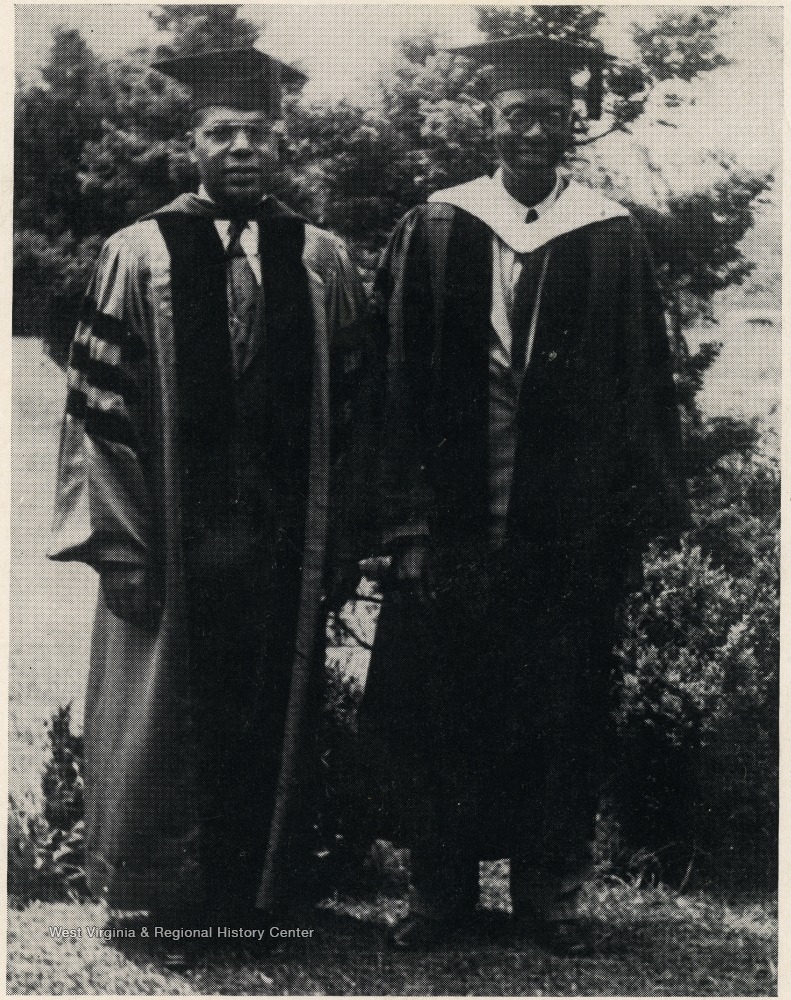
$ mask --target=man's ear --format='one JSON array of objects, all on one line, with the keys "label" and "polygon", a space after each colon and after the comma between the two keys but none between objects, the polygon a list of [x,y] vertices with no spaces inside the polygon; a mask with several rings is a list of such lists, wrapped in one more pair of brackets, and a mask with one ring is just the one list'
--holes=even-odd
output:
[{"label": "man's ear", "polygon": [[195,154],[195,136],[194,129],[190,129],[185,135],[188,156],[191,163],[194,164],[198,161]]}]

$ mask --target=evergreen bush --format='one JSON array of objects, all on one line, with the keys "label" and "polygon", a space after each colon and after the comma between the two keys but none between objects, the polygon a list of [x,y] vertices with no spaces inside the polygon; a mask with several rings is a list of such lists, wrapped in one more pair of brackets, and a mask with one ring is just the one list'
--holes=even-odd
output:
[{"label": "evergreen bush", "polygon": [[84,808],[82,772],[82,739],[71,732],[71,708],[67,706],[57,709],[48,726],[49,755],[42,779],[43,808],[41,812],[10,797],[8,810],[7,891],[13,905],[21,906],[33,900],[47,901],[82,900],[89,898],[84,859]]},{"label": "evergreen bush", "polygon": [[[616,715],[618,751],[612,772],[611,794],[625,858],[651,858],[657,875],[667,880],[713,882],[724,888],[773,884],[777,874],[778,799],[779,543],[779,472],[776,460],[748,447],[718,457],[710,469],[691,479],[693,526],[676,549],[653,544],[645,558],[645,583],[625,607],[625,636],[618,652],[621,667]],[[711,454],[718,453],[724,430],[739,430],[714,421],[709,425]],[[743,442],[750,438],[749,426],[740,428]]]}]

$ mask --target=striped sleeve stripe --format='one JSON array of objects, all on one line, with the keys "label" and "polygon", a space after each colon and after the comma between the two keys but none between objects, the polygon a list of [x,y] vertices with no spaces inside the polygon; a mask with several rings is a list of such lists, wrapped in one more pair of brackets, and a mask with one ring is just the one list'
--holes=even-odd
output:
[{"label": "striped sleeve stripe", "polygon": [[122,347],[97,338],[90,335],[90,328],[80,328],[87,329],[87,334],[85,337],[75,338],[78,343],[85,343],[92,358],[115,367],[122,366],[125,362],[124,351]]},{"label": "striped sleeve stripe", "polygon": [[116,393],[128,402],[132,403],[138,401],[142,395],[138,386],[121,368],[93,358],[88,345],[82,342],[75,342],[72,349],[71,360],[72,366],[80,371],[90,385],[98,389]]},{"label": "striped sleeve stripe", "polygon": [[109,442],[124,445],[133,450],[138,450],[138,446],[135,433],[129,421],[121,415],[114,411],[110,412],[99,411],[89,407],[86,413],[85,422],[86,432],[92,436],[100,437]]},{"label": "striped sleeve stripe", "polygon": [[85,295],[81,303],[79,319],[81,323],[87,326],[92,323],[96,310],[96,303],[89,295]]},{"label": "striped sleeve stripe", "polygon": [[85,418],[87,407],[87,400],[84,392],[77,388],[71,388],[67,396],[66,413],[76,419],[81,420]]},{"label": "striped sleeve stripe", "polygon": [[141,337],[131,334],[127,326],[121,321],[107,314],[98,311],[95,302],[87,295],[82,302],[80,318],[83,324],[90,327],[93,336],[108,343],[118,345],[123,349],[128,360],[135,361],[146,353],[145,343]]},{"label": "striped sleeve stripe", "polygon": [[133,450],[137,450],[138,444],[134,430],[128,419],[117,411],[102,411],[90,406],[84,391],[77,389],[73,389],[68,392],[66,412],[74,418],[84,420],[86,432],[92,436],[101,438],[111,443],[124,445]]}]

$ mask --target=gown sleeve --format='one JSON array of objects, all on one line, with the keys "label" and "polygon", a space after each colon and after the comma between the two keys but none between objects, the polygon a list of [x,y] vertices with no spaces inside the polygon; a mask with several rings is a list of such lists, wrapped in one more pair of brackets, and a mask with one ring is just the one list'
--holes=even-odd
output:
[{"label": "gown sleeve", "polygon": [[380,389],[367,300],[359,273],[342,240],[317,229],[309,259],[312,266],[324,281],[330,369],[330,513],[328,547],[329,562],[338,578],[355,574],[359,561],[374,554],[375,505],[372,487],[375,464]]},{"label": "gown sleeve", "polygon": [[383,254],[377,274],[375,290],[382,354],[384,358],[385,378],[379,485],[383,545],[387,550],[400,543],[428,539],[433,493],[428,480],[426,454],[431,395],[431,352],[434,341],[432,295],[429,280],[429,254],[424,205],[407,214],[396,227]]},{"label": "gown sleeve", "polygon": [[150,495],[147,473],[149,430],[146,425],[149,409],[147,331],[151,329],[151,300],[146,288],[144,252],[127,229],[109,239],[102,250],[81,311],[81,316],[71,347],[67,372],[67,403],[61,431],[54,522],[49,558],[56,560],[84,562],[99,570],[105,563],[120,563],[142,567],[148,564],[151,522]]},{"label": "gown sleeve", "polygon": [[673,365],[661,294],[654,270],[650,249],[638,223],[632,219],[631,260],[631,306],[629,313],[636,328],[632,332],[631,343],[638,346],[629,369],[631,373],[630,397],[632,401],[630,426],[633,460],[632,477],[635,499],[633,513],[639,526],[640,548],[657,535],[672,539],[689,527],[690,519],[684,471],[682,434],[679,409],[673,374]]}]

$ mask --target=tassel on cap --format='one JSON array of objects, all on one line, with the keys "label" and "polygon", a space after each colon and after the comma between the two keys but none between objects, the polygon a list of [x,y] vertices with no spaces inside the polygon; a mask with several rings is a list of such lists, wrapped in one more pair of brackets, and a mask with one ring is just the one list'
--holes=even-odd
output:
[{"label": "tassel on cap", "polygon": [[601,116],[603,85],[602,79],[605,56],[602,47],[597,44],[580,44],[534,35],[519,35],[502,39],[448,49],[452,54],[467,57],[484,66],[491,67],[489,82],[489,97],[506,90],[551,88],[560,90],[572,97],[574,92],[573,77],[587,67],[590,75],[585,94],[588,118],[597,119]]}]

